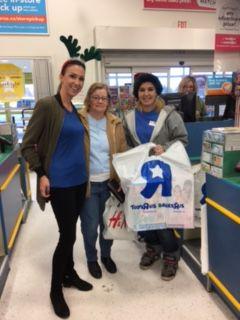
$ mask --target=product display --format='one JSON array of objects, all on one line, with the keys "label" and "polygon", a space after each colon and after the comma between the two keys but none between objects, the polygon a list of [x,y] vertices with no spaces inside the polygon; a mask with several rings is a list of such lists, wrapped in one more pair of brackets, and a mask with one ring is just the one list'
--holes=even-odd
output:
[{"label": "product display", "polygon": [[240,173],[235,170],[236,165],[240,160],[240,128],[234,127],[229,127],[227,128],[215,128],[211,130],[206,130],[203,135],[202,156],[202,169],[207,172],[211,174],[220,178],[225,178],[232,177],[240,175]]}]

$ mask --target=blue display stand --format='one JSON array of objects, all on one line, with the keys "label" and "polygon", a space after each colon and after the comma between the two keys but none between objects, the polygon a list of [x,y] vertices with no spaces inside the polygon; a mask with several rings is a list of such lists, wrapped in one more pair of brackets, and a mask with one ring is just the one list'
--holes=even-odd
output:
[{"label": "blue display stand", "polygon": [[240,238],[240,186],[225,179],[220,179],[207,174],[207,200],[208,237],[209,249],[209,271],[208,276],[212,286],[219,294],[237,316],[240,320],[240,252],[239,248]]}]

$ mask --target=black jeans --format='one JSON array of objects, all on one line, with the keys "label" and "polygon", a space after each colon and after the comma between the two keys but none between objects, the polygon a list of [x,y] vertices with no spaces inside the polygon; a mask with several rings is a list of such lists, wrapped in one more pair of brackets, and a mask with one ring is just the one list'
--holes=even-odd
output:
[{"label": "black jeans", "polygon": [[80,210],[84,204],[86,189],[86,183],[78,186],[63,188],[51,188],[50,192],[51,196],[50,199],[52,208],[56,218],[59,230],[59,240],[57,246],[53,255],[52,266],[52,281],[51,288],[56,290],[61,288],[64,275],[69,274],[73,271],[74,264],[73,257],[73,248],[76,238],[76,224],[79,216]]},{"label": "black jeans", "polygon": [[166,253],[172,253],[178,250],[179,248],[178,242],[174,234],[173,229],[162,229],[160,230],[153,230],[142,232],[141,233],[144,237],[147,246],[161,246],[165,254]]}]

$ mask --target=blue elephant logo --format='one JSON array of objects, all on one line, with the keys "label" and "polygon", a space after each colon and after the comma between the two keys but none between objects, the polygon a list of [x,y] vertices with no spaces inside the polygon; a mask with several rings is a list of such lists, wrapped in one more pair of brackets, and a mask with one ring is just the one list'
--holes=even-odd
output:
[{"label": "blue elephant logo", "polygon": [[147,162],[142,166],[141,173],[142,177],[147,181],[147,183],[143,190],[141,191],[141,195],[146,198],[148,199],[152,197],[157,190],[160,184],[161,186],[162,184],[162,190],[161,195],[164,197],[168,197],[172,196],[172,175],[170,166],[162,161],[158,160],[152,160]]}]

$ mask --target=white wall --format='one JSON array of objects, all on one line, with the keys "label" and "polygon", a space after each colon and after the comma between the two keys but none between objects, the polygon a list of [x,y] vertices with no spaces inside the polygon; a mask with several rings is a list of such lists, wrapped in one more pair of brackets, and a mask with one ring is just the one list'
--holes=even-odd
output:
[{"label": "white wall", "polygon": [[[142,10],[144,0],[46,0],[48,9],[49,36],[24,36],[0,35],[0,52],[1,58],[12,57],[51,57],[54,80],[54,87],[57,88],[58,80],[58,73],[61,65],[68,57],[68,53],[64,46],[59,40],[60,35],[67,35],[71,34],[78,39],[83,49],[94,44],[94,28],[97,26],[111,26],[148,27],[159,28],[163,27],[170,28],[176,28],[178,20],[186,20],[189,28],[194,28],[213,29],[215,26],[214,14],[210,13],[182,12],[175,12]],[[87,74],[83,95],[87,88],[96,78],[95,72],[96,66],[94,61],[87,62]],[[161,41],[161,39],[151,39],[153,41]],[[145,36],[140,39],[144,43]]]}]

